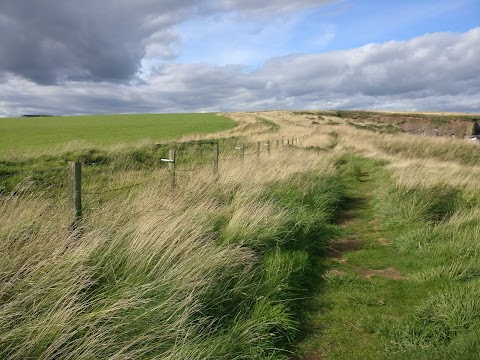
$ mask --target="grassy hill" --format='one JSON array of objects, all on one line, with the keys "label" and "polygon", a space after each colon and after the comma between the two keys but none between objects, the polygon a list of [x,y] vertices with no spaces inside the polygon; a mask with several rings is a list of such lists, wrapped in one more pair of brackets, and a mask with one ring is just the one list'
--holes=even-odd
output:
[{"label": "grassy hill", "polygon": [[[382,131],[391,124],[380,119],[366,121],[351,113],[270,111],[228,114],[238,127],[215,134],[194,136],[173,143],[52,151],[48,156],[26,151],[22,157],[5,156],[1,171],[5,189],[0,194],[0,251],[5,255],[0,261],[0,357],[10,359],[43,358],[107,359],[112,358],[191,359],[474,359],[478,356],[480,321],[479,272],[480,146],[449,136],[421,136],[402,131]],[[72,228],[72,212],[67,200],[67,160],[83,161],[83,217],[80,227]],[[171,187],[171,173],[161,160],[171,146],[178,150],[176,188]],[[213,143],[220,145],[219,173],[213,173]],[[245,158],[240,158],[240,144],[245,143]]]}]

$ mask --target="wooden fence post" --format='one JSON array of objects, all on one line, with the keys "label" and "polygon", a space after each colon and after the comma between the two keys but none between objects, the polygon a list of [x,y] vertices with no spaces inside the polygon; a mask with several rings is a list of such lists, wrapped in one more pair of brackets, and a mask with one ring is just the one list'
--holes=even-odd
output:
[{"label": "wooden fence post", "polygon": [[269,140],[268,139],[266,143],[267,149],[267,153],[270,154],[271,150],[271,141]]},{"label": "wooden fence post", "polygon": [[176,149],[170,149],[169,152],[169,158],[167,159],[162,158],[161,161],[163,162],[167,162],[171,175],[171,179],[172,187],[174,188],[176,184],[176,159],[177,153]]},{"label": "wooden fence post", "polygon": [[218,170],[219,170],[218,166],[219,158],[219,148],[218,144],[214,144],[213,147],[213,170],[214,174],[218,174]]},{"label": "wooden fence post", "polygon": [[73,229],[77,228],[82,218],[81,188],[81,163],[77,162],[70,161],[68,164],[68,195],[69,205],[73,212]]},{"label": "wooden fence post", "polygon": [[244,154],[245,146],[243,142],[239,145],[241,146],[236,147],[235,149],[240,151],[240,156],[243,162],[244,158]]},{"label": "wooden fence post", "polygon": [[172,186],[175,187],[176,183],[176,157],[177,153],[176,149],[170,149],[169,152],[169,164],[168,162],[169,169],[171,172],[172,182]]},{"label": "wooden fence post", "polygon": [[257,158],[261,157],[260,156],[261,148],[261,142],[259,141],[257,141],[256,154]]}]

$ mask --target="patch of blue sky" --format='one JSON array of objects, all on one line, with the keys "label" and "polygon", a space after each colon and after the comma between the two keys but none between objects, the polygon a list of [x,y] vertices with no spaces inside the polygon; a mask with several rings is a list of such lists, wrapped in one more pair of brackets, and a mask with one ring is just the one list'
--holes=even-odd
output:
[{"label": "patch of blue sky", "polygon": [[412,0],[390,1],[380,0],[350,1],[344,0],[314,9],[264,18],[258,17],[249,18],[235,14],[225,14],[212,17],[198,17],[181,24],[176,28],[182,40],[180,57],[173,61],[184,63],[205,63],[215,65],[242,64],[248,72],[255,69],[271,58],[297,54],[317,53],[359,47],[369,43],[382,43],[393,40],[407,40],[427,33],[448,31],[455,32],[463,32],[480,25],[480,0]]},{"label": "patch of blue sky", "polygon": [[176,61],[184,63],[205,63],[218,65],[241,64],[250,69],[257,67],[269,58],[292,52],[291,43],[292,36],[296,33],[296,29],[301,18],[300,14],[295,13],[263,21],[257,19],[249,19],[232,14],[205,18],[195,18],[179,25],[177,29],[181,37],[182,45],[181,55]]},{"label": "patch of blue sky", "polygon": [[[399,1],[369,0],[367,1],[345,1],[312,11],[305,20],[304,25],[307,29],[313,25],[329,22],[335,25],[336,31],[335,41],[330,42],[327,51],[359,47],[369,43],[382,43],[393,40],[398,41],[406,40],[429,33],[438,32],[464,32],[476,27],[480,26],[480,0],[403,0]],[[298,29],[299,33],[306,30]]]}]

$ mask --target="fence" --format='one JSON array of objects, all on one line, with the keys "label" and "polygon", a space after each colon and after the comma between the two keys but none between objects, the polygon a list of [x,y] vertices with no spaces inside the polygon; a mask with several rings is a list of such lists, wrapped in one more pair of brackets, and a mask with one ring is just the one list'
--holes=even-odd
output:
[{"label": "fence", "polygon": [[[72,161],[68,163],[68,202],[70,211],[72,215],[72,222],[71,229],[76,230],[80,228],[83,217],[84,211],[82,200],[82,185],[83,181],[82,168],[84,165],[80,162],[74,162]],[[213,167],[212,170],[215,176],[219,176],[219,165],[221,161],[225,161],[237,159],[243,162],[246,156],[255,156],[260,159],[261,154],[265,152],[270,156],[272,149],[272,140],[262,141],[258,141],[254,144],[248,144],[248,148],[254,148],[254,151],[246,153],[247,144],[243,142],[238,144],[234,147],[235,155],[231,157],[220,158],[220,145],[214,142],[210,143],[212,146],[211,150]],[[194,171],[191,169],[179,169],[178,154],[176,148],[171,148],[168,154],[168,158],[161,158],[161,162],[165,162],[168,166],[170,182],[172,188],[176,188],[178,171]],[[284,139],[278,139],[274,142],[278,148],[296,146],[314,133],[307,134],[298,138]],[[105,190],[97,193],[102,194],[112,191],[118,191],[132,188],[143,184],[149,181],[144,181],[111,190]],[[204,151],[200,147],[202,156]]]}]

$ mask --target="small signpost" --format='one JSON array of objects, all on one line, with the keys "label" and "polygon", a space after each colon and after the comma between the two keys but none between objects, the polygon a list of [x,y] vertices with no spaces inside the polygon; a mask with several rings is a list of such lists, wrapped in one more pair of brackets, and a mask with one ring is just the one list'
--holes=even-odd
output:
[{"label": "small signpost", "polygon": [[244,158],[244,153],[245,147],[244,143],[241,143],[240,146],[236,147],[235,149],[240,151],[240,156],[243,162]]},{"label": "small signpost", "polygon": [[170,149],[169,152],[169,158],[167,159],[161,159],[161,161],[169,163],[168,164],[171,174],[172,187],[175,187],[176,183],[176,150],[174,149]]}]

